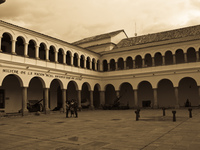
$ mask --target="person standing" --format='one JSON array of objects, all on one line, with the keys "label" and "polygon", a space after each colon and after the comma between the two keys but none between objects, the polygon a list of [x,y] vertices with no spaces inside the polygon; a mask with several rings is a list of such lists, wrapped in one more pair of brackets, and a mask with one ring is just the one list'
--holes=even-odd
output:
[{"label": "person standing", "polygon": [[77,114],[78,105],[77,101],[73,99],[72,98],[72,102],[70,106],[71,107],[75,108],[73,109],[75,114],[75,118],[78,118],[78,112]]},{"label": "person standing", "polygon": [[68,99],[66,102],[66,118],[68,118],[68,116],[70,109],[70,101]]}]

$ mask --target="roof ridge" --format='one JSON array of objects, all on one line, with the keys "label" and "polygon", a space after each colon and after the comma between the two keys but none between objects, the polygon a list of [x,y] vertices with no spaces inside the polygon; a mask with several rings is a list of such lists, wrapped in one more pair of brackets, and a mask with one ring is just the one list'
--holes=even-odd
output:
[{"label": "roof ridge", "polygon": [[118,30],[106,33],[96,35],[85,38],[71,43],[75,45],[76,45],[88,42],[102,39],[113,36],[119,33],[120,32],[124,32],[125,33],[124,29],[120,29],[122,30]]}]

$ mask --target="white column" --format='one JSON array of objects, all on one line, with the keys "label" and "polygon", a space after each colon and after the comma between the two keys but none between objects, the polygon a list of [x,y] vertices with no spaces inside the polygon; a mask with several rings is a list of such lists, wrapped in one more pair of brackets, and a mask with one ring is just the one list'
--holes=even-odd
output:
[{"label": "white column", "polygon": [[184,53],[184,62],[187,63],[187,53]]},{"label": "white column", "polygon": [[118,62],[115,62],[115,67],[116,69],[114,70],[118,70]]},{"label": "white column", "polygon": [[145,65],[145,59],[142,59],[142,66],[144,69]]},{"label": "white column", "polygon": [[196,60],[198,63],[199,59],[199,51],[196,51]]},{"label": "white column", "polygon": [[173,58],[173,64],[176,64],[176,55],[174,53]]},{"label": "white column", "polygon": [[90,91],[90,108],[93,109],[94,109],[93,100],[93,91]]},{"label": "white column", "polygon": [[108,71],[110,71],[110,63],[106,64],[108,65]]},{"label": "white column", "polygon": [[24,56],[27,57],[28,57],[28,43],[24,43]]},{"label": "white column", "polygon": [[120,90],[116,91],[116,97],[120,97],[120,91],[118,91]]},{"label": "white column", "polygon": [[97,62],[94,62],[94,71],[98,70],[97,69]]},{"label": "white column", "polygon": [[11,54],[15,54],[14,55],[16,54],[15,50],[16,40],[12,40],[12,49]]},{"label": "white column", "polygon": [[99,63],[99,71],[103,71],[103,62],[101,60]]},{"label": "white column", "polygon": [[73,56],[71,56],[71,66],[74,66],[73,61]]},{"label": "white column", "polygon": [[100,91],[100,106],[104,105],[103,106],[106,104],[105,103],[105,91]]},{"label": "white column", "polygon": [[80,69],[80,58],[77,58],[77,64]]},{"label": "white column", "polygon": [[135,107],[137,108],[139,106],[138,101],[138,90],[136,90],[138,89],[134,90],[134,95]]},{"label": "white column", "polygon": [[153,89],[154,97],[154,106],[152,107],[157,108],[158,107],[157,96],[157,89]]},{"label": "white column", "polygon": [[58,63],[58,52],[56,50],[54,55],[55,63]]},{"label": "white column", "polygon": [[165,65],[165,56],[162,56],[162,65]]},{"label": "white column", "polygon": [[45,96],[44,99],[44,106],[45,112],[46,114],[50,113],[49,104],[49,89],[47,88],[45,88],[44,91],[45,94],[43,95]]},{"label": "white column", "polygon": [[175,93],[175,97],[176,101],[175,108],[179,108],[179,102],[178,91],[178,87],[174,87]]},{"label": "white column", "polygon": [[27,114],[28,114],[27,105],[27,87],[23,87],[22,90],[22,114],[23,116]]},{"label": "white column", "polygon": [[39,59],[39,46],[35,46],[35,55],[36,59]]},{"label": "white column", "polygon": [[152,66],[155,66],[155,60],[153,56],[152,59]]},{"label": "white column", "polygon": [[63,64],[64,64],[68,63],[66,61],[66,56],[64,52],[63,55]]},{"label": "white column", "polygon": [[90,63],[89,69],[92,70],[92,61],[90,59],[89,65]]},{"label": "white column", "polygon": [[79,90],[77,91],[78,97],[78,108],[82,109],[80,108],[82,108],[81,103],[81,90]]},{"label": "white column", "polygon": [[49,58],[49,49],[47,48],[45,49],[46,57],[46,61],[50,61]]},{"label": "white column", "polygon": [[66,110],[66,89],[62,89],[62,105],[63,111],[65,114]]},{"label": "white column", "polygon": [[125,60],[124,63],[124,69],[127,69],[126,62]]},{"label": "white column", "polygon": [[135,64],[135,60],[133,60],[133,69],[137,68],[136,67]]},{"label": "white column", "polygon": [[82,60],[84,61],[84,67],[82,68],[86,69],[87,60],[86,59]]}]

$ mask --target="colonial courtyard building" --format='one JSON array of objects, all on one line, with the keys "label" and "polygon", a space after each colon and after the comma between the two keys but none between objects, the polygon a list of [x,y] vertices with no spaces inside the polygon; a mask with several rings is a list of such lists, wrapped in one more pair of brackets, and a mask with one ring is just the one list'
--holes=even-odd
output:
[{"label": "colonial courtyard building", "polygon": [[139,36],[129,38],[123,30],[116,31],[87,38],[71,43],[66,42],[31,30],[29,30],[0,20],[0,111],[7,113],[15,113],[22,109],[22,115],[28,114],[27,103],[31,100],[43,100],[44,112],[47,113],[56,108],[61,108],[65,110],[66,100],[76,99],[80,108],[82,107],[81,102],[88,100],[91,108],[99,108],[104,105],[112,105],[116,97],[120,97],[120,105],[132,108],[138,107],[150,107],[154,108],[167,107],[184,107],[187,98],[193,106],[200,106],[200,25],[183,28],[169,31]]}]

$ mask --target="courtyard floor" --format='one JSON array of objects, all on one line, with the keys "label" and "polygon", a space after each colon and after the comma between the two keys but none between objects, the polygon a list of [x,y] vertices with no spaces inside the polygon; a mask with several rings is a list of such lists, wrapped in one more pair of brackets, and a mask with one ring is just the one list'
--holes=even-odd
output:
[{"label": "courtyard floor", "polygon": [[174,123],[171,109],[166,110],[166,116],[163,117],[163,113],[161,109],[142,109],[140,112],[140,117],[138,122],[136,119],[135,110],[85,110],[78,112],[78,118],[66,118],[64,113],[52,112],[48,115],[42,114],[40,116],[30,115],[22,117],[20,116],[0,117],[0,150],[200,150],[200,109],[192,109],[192,118],[189,118],[189,113],[188,109],[176,109],[176,120]]}]

